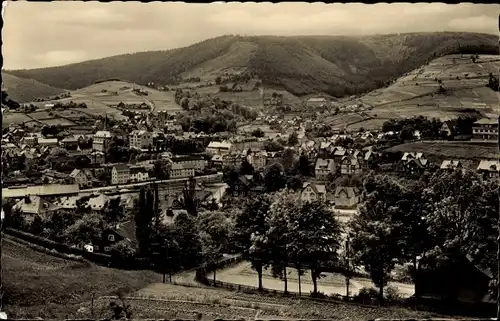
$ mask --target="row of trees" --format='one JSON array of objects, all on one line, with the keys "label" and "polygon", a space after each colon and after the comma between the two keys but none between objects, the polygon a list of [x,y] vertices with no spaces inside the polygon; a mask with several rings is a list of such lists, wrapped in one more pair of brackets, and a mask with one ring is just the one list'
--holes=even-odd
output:
[{"label": "row of trees", "polygon": [[[338,250],[344,240],[341,236],[342,229],[332,214],[322,202],[303,202],[293,191],[283,190],[272,195],[262,195],[248,202],[235,217],[234,243],[257,272],[261,289],[263,268],[270,267],[276,277],[281,277],[286,284],[286,268],[295,268],[300,273],[309,268],[315,291],[317,293],[317,280],[323,271],[342,270],[348,280],[356,267],[363,266],[379,290],[380,300],[384,295],[384,289],[391,278],[391,273],[397,264],[410,264],[410,275],[417,286],[423,271],[447,267],[469,255],[477,265],[486,266],[493,272],[496,268],[495,226],[498,203],[497,187],[493,181],[484,179],[475,173],[466,171],[426,174],[417,181],[412,181],[371,174],[363,182],[363,205],[345,229],[349,246],[344,248],[344,256],[339,255]],[[442,281],[445,287],[452,288],[458,277],[450,273]]]},{"label": "row of trees", "polygon": [[399,132],[400,139],[405,140],[414,139],[414,132],[418,130],[422,138],[440,138],[444,136],[441,130],[443,124],[440,120],[435,118],[429,119],[423,116],[414,116],[416,117],[401,119],[391,119],[383,123],[382,130],[385,133],[392,131],[395,132]]}]

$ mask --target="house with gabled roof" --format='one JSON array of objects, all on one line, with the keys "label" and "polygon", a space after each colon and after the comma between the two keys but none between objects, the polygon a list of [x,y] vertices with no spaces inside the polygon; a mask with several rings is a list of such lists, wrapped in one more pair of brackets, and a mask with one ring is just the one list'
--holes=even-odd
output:
[{"label": "house with gabled roof", "polygon": [[87,172],[81,169],[75,169],[69,174],[70,179],[72,179],[74,184],[79,184],[80,188],[84,188],[90,186],[91,184],[91,179],[87,176]]},{"label": "house with gabled roof", "polygon": [[324,159],[318,158],[316,162],[315,169],[315,177],[319,180],[327,180],[329,174],[334,174],[335,172],[335,163],[333,159]]},{"label": "house with gabled roof", "polygon": [[356,208],[360,200],[359,194],[359,190],[355,187],[343,186],[337,186],[335,190],[334,197],[335,209],[349,209]]},{"label": "house with gabled roof", "polygon": [[140,182],[149,180],[150,178],[148,170],[143,166],[130,166],[129,168],[130,172],[130,176],[129,180],[132,182]]},{"label": "house with gabled roof", "polygon": [[441,163],[440,168],[442,170],[453,170],[457,169],[462,168],[462,163],[458,160],[445,160]]},{"label": "house with gabled roof", "polygon": [[360,162],[358,158],[353,154],[347,153],[347,155],[342,158],[340,162],[341,172],[342,175],[353,175],[362,173],[362,170]]},{"label": "house with gabled roof", "polygon": [[111,132],[107,131],[99,131],[94,134],[93,139],[93,143],[92,145],[93,149],[101,152],[105,152],[110,141],[111,141],[112,137],[112,136]]},{"label": "house with gabled roof", "polygon": [[28,223],[32,223],[36,216],[41,218],[45,218],[55,211],[59,209],[59,207],[39,196],[27,195],[13,206],[13,210],[19,210],[23,215],[24,220]]},{"label": "house with gabled roof", "polygon": [[310,182],[304,182],[302,188],[300,192],[300,196],[303,201],[312,201],[319,200],[326,201],[327,199],[326,195],[327,195],[326,189],[325,185],[321,184],[317,184]]},{"label": "house with gabled roof", "polygon": [[481,160],[477,168],[478,171],[486,176],[491,178],[495,177],[499,177],[500,171],[500,162],[497,160]]},{"label": "house with gabled roof", "polygon": [[109,228],[104,231],[102,239],[99,245],[97,246],[94,245],[94,250],[100,251],[106,253],[110,252],[113,245],[117,243],[122,241],[126,242],[133,248],[138,248],[138,242],[136,234],[136,226],[134,220],[129,220],[131,221],[121,222],[116,224],[116,225]]},{"label": "house with gabled roof", "polygon": [[226,141],[213,141],[211,142],[210,142],[206,149],[206,151],[211,153],[214,155],[218,154],[219,155],[228,155],[233,149],[233,147],[231,143]]},{"label": "house with gabled roof", "polygon": [[113,167],[111,171],[111,181],[112,185],[114,185],[125,184],[129,182],[130,178],[130,169],[128,165],[126,164],[118,164],[114,166]]},{"label": "house with gabled roof", "polygon": [[406,162],[410,160],[411,159],[419,159],[423,157],[423,153],[419,152],[405,152],[402,157],[401,160],[404,162]]}]

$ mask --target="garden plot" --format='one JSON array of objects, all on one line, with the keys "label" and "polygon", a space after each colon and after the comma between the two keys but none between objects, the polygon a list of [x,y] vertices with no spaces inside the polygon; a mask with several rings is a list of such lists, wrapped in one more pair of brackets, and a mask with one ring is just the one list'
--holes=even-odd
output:
[{"label": "garden plot", "polygon": [[7,112],[2,114],[2,123],[5,127],[11,124],[20,124],[24,122],[24,123],[32,121],[32,119],[25,114],[16,112],[15,113],[11,112]]}]

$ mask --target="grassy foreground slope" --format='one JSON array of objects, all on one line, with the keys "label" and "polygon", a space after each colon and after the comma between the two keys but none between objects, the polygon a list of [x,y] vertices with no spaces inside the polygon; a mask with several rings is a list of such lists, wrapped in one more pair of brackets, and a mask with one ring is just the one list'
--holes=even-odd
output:
[{"label": "grassy foreground slope", "polygon": [[397,77],[420,66],[433,57],[459,52],[488,53],[494,54],[498,52],[497,37],[493,35],[470,33],[415,33],[379,36],[356,37],[322,36],[283,37],[271,36],[224,36],[211,39],[187,47],[164,51],[153,51],[122,55],[57,67],[27,70],[19,70],[7,71],[13,75],[35,79],[53,86],[74,90],[88,86],[100,79],[118,78],[122,80],[139,84],[145,84],[152,81],[162,84],[166,83],[172,78],[186,75],[200,77],[205,80],[212,80],[223,71],[244,70],[255,72],[265,84],[279,86],[294,94],[299,95],[316,92],[325,92],[337,96],[348,95],[372,90]]},{"label": "grassy foreground slope", "polygon": [[24,78],[17,77],[8,73],[2,72],[2,90],[7,91],[9,97],[15,101],[23,103],[32,101],[36,98],[40,98],[52,96],[60,94],[64,92],[65,90],[48,85],[36,80]]},{"label": "grassy foreground slope", "polygon": [[339,302],[321,302],[283,297],[241,293],[219,289],[203,287],[189,287],[160,283],[162,278],[152,272],[142,271],[125,271],[112,269],[85,263],[67,260],[39,252],[5,239],[3,245],[3,285],[5,293],[4,308],[10,318],[39,318],[51,319],[74,318],[90,318],[90,299],[95,292],[94,312],[97,318],[109,317],[107,307],[110,301],[119,301],[112,298],[119,290],[127,290],[128,296],[127,303],[131,305],[133,316],[139,318],[194,319],[201,312],[207,320],[217,318],[230,319],[247,318],[307,318],[347,320],[367,320],[379,317],[392,318],[428,318],[436,314],[399,308],[388,308],[364,306]]},{"label": "grassy foreground slope", "polygon": [[114,295],[117,290],[128,292],[136,291],[152,283],[161,281],[161,277],[155,273],[147,271],[126,271],[113,269],[95,265],[90,263],[67,260],[39,252],[5,238],[2,243],[2,266],[3,270],[2,281],[4,293],[4,300],[5,310],[11,318],[20,318],[51,317],[51,313],[58,311],[71,311],[71,306],[90,300],[93,293],[97,296],[108,295]]}]

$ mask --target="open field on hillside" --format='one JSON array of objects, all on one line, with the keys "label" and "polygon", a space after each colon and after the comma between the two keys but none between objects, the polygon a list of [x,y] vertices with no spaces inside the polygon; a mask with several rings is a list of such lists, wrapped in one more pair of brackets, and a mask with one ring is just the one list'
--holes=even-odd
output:
[{"label": "open field on hillside", "polygon": [[41,316],[40,311],[48,313],[47,309],[62,312],[61,318],[70,306],[90,299],[93,292],[97,295],[114,295],[117,290],[122,289],[134,291],[154,282],[161,280],[160,276],[152,272],[146,271],[124,271],[97,266],[91,263],[66,260],[42,253],[5,239],[2,248],[3,277],[2,281],[5,292],[4,302],[6,310],[10,318],[33,318]]},{"label": "open field on hillside", "polygon": [[[436,59],[421,67],[404,75],[388,87],[378,89],[367,94],[358,99],[348,101],[344,104],[361,103],[375,107],[366,113],[376,119],[405,118],[420,115],[431,118],[435,117],[445,121],[463,115],[461,110],[469,108],[488,113],[498,109],[498,94],[486,86],[490,72],[494,72],[500,68],[500,60],[495,56],[481,55],[477,63],[472,63],[468,56],[462,59],[460,55],[450,55]],[[368,120],[348,127],[355,130],[360,127],[370,128],[384,121]],[[439,79],[447,92],[438,93],[439,85]]]},{"label": "open field on hillside", "polygon": [[24,122],[28,122],[32,121],[32,119],[26,115],[22,113],[18,113],[6,112],[2,114],[2,124],[3,126],[7,126],[11,124],[19,124]]},{"label": "open field on hillside", "polygon": [[31,101],[37,98],[43,98],[63,93],[65,90],[58,88],[53,87],[35,80],[26,78],[17,77],[6,73],[2,71],[2,90],[5,90],[8,94],[9,98],[21,103]]},{"label": "open field on hillside", "polygon": [[427,155],[433,155],[440,156],[452,159],[482,159],[489,158],[491,159],[498,158],[498,148],[494,143],[490,144],[471,143],[463,142],[412,142],[414,143],[401,144],[388,149],[387,151],[398,152],[396,151],[405,152],[421,152]]}]

